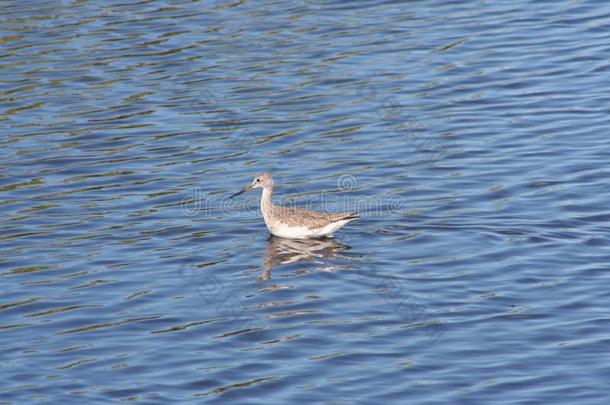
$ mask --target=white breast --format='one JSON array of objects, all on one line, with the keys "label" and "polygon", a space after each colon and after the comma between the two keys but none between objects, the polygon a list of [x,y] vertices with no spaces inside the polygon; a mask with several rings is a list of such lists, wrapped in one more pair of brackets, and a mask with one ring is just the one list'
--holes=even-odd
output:
[{"label": "white breast", "polygon": [[288,226],[287,224],[277,223],[272,226],[267,225],[270,232],[274,235],[286,238],[312,238],[330,236],[340,228],[353,219],[345,219],[347,220],[342,220],[331,223],[321,228],[315,229],[311,229],[304,226]]},{"label": "white breast", "polygon": [[269,231],[274,235],[281,237],[288,238],[302,238],[315,237],[312,230],[304,226],[289,226],[283,223],[279,223],[271,227],[268,226]]}]

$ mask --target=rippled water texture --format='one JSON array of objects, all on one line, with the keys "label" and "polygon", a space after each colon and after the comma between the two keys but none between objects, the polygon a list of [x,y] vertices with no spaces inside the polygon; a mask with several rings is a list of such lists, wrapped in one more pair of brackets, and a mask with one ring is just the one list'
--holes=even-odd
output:
[{"label": "rippled water texture", "polygon": [[[96,403],[119,399],[162,404],[187,401],[389,403],[607,403],[610,372],[609,173],[610,135],[610,3],[603,1],[356,1],[226,1],[1,1],[0,15],[0,403]],[[358,210],[362,216],[328,240],[294,241],[270,238],[257,209],[259,191],[226,200],[264,170],[275,174],[276,202],[331,211]]]}]

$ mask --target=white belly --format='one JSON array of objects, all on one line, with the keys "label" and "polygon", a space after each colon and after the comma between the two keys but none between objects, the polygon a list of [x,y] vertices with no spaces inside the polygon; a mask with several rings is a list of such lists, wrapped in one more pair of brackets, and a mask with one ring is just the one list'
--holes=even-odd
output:
[{"label": "white belly", "polygon": [[272,227],[268,226],[269,231],[274,235],[285,238],[292,238],[296,239],[307,238],[312,238],[330,236],[337,230],[353,219],[348,219],[331,223],[322,228],[312,229],[302,226],[289,226],[285,224],[277,224]]}]

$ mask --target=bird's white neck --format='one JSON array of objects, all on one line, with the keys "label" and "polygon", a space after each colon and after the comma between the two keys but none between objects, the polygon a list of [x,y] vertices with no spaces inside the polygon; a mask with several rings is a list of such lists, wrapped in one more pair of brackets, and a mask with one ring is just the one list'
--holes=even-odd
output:
[{"label": "bird's white neck", "polygon": [[264,219],[268,229],[271,231],[271,213],[273,205],[272,198],[273,188],[264,188],[262,194],[260,208]]},{"label": "bird's white neck", "polygon": [[264,211],[266,209],[264,208],[269,208],[273,205],[272,200],[273,188],[264,187],[263,190],[261,200],[261,207]]}]

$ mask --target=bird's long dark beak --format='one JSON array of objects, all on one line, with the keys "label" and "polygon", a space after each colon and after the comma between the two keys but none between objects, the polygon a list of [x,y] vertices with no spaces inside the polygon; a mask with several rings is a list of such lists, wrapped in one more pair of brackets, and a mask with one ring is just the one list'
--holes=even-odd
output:
[{"label": "bird's long dark beak", "polygon": [[253,189],[254,188],[251,184],[240,191],[230,196],[230,198],[232,198],[239,195],[249,191]]}]

